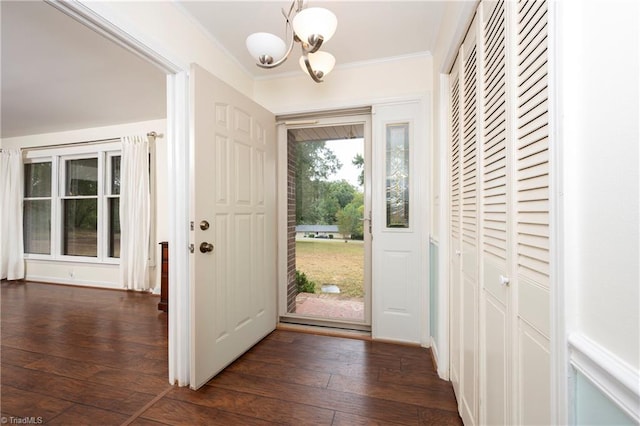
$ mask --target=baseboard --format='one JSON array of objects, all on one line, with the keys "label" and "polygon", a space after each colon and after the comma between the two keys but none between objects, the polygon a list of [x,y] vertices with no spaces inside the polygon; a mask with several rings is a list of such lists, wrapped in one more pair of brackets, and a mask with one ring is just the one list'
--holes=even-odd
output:
[{"label": "baseboard", "polygon": [[40,276],[36,276],[30,275],[25,278],[25,281],[39,282],[43,283],[60,284],[73,286],[86,287],[109,289],[123,290],[124,288],[117,283],[102,281],[83,280],[81,281],[73,279],[67,279],[56,277]]},{"label": "baseboard", "polygon": [[436,372],[438,372],[439,358],[438,349],[435,341],[432,336],[431,338],[430,336],[430,341],[431,341],[430,345],[431,355],[432,353],[433,366]]},{"label": "baseboard", "polygon": [[574,333],[569,336],[568,340],[570,351],[570,364],[585,377],[624,412],[636,422],[640,423],[640,384],[640,373],[635,369],[600,345],[581,333]]},{"label": "baseboard", "polygon": [[431,337],[431,344],[430,349],[431,349],[434,366],[435,370],[440,378],[446,381],[450,381],[449,372],[447,371],[441,371],[440,367],[441,365],[440,360],[440,356],[437,344],[433,337]]}]

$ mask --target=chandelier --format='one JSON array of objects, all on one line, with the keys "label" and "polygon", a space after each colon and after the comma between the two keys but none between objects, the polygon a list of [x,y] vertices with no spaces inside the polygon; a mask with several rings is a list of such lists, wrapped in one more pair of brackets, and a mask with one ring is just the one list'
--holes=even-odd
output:
[{"label": "chandelier", "polygon": [[305,0],[293,0],[288,13],[281,9],[282,14],[285,19],[285,37],[290,40],[288,47],[281,38],[271,33],[259,32],[249,35],[246,40],[246,45],[249,52],[257,61],[256,65],[262,68],[271,69],[283,64],[291,53],[296,42],[301,44],[302,54],[299,63],[303,71],[309,75],[315,82],[320,83],[324,77],[332,70],[335,64],[335,58],[330,53],[319,51],[320,47],[332,37],[337,27],[337,17],[330,11],[320,7],[305,8]]}]

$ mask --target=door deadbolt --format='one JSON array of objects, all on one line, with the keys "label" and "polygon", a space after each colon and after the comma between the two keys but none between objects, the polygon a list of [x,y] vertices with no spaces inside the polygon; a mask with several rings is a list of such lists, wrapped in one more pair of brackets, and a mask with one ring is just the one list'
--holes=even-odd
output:
[{"label": "door deadbolt", "polygon": [[199,247],[200,252],[203,253],[211,252],[215,249],[214,248],[213,244],[205,242],[202,242]]},{"label": "door deadbolt", "polygon": [[201,230],[205,230],[209,229],[210,226],[208,221],[204,220],[202,220],[199,224],[199,226]]}]

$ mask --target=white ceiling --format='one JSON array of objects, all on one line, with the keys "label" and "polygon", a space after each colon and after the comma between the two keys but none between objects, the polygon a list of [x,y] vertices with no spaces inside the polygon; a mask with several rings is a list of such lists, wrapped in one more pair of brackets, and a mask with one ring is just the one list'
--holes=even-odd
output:
[{"label": "white ceiling", "polygon": [[[337,16],[338,24],[335,35],[320,49],[335,55],[337,67],[360,62],[376,61],[407,55],[423,54],[433,50],[447,1],[399,1],[395,0],[379,1],[320,1],[308,0],[307,7],[323,7],[329,9]],[[232,54],[243,67],[256,78],[273,76],[288,72],[301,72],[298,60],[300,53],[299,47],[295,46],[290,58],[278,68],[267,70],[257,67],[245,46],[246,37],[255,32],[269,32],[285,38],[285,21],[280,9],[290,10],[291,1],[192,1],[178,0],[178,4],[199,25],[203,28],[225,49]]]},{"label": "white ceiling", "polygon": [[[93,127],[162,118],[166,116],[165,76],[161,71],[90,30],[42,1],[13,1],[1,0],[1,137],[7,137]],[[337,68],[359,63],[380,61],[400,56],[421,54],[432,51],[447,1],[312,1],[307,5],[325,7],[333,11],[339,20],[336,34],[322,48],[336,56]],[[289,7],[291,3],[286,1],[192,1],[174,0],[184,13],[202,28],[254,78],[267,78],[300,71],[297,50],[285,64],[275,69],[265,70],[256,66],[245,47],[245,38],[253,32],[268,31],[284,37],[285,25],[280,9]],[[331,84],[329,75],[322,84]]]},{"label": "white ceiling", "polygon": [[166,77],[160,70],[72,19],[45,3],[38,1],[9,1],[1,0],[1,137],[10,137],[103,126],[162,118],[166,117]]}]

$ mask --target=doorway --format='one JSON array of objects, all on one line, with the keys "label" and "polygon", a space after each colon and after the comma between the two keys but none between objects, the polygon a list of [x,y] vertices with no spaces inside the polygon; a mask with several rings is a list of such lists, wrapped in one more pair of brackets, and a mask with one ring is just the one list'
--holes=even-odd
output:
[{"label": "doorway", "polygon": [[368,161],[370,157],[370,123],[368,115],[303,121],[287,121],[280,135],[286,142],[281,141],[280,147],[286,146],[287,165],[286,176],[286,218],[287,222],[286,251],[280,254],[286,258],[286,276],[280,275],[281,321],[370,331],[371,318],[370,263],[371,252],[370,223],[370,183]]},{"label": "doorway", "polygon": [[[94,31],[116,45],[156,67],[167,78],[162,85],[167,89],[163,93],[167,103],[166,128],[163,140],[167,149],[162,151],[171,164],[162,176],[166,183],[165,194],[167,204],[175,207],[160,213],[164,215],[168,227],[166,239],[175,247],[188,247],[188,232],[184,225],[189,219],[189,204],[188,175],[189,167],[188,120],[187,105],[189,100],[188,85],[188,65],[173,62],[177,59],[169,47],[150,42],[148,34],[141,31],[134,20],[111,16],[109,7],[102,7],[95,3],[90,6],[76,2],[46,2],[51,6]],[[185,250],[174,250],[171,255],[169,273],[169,304],[174,307],[167,314],[169,327],[168,350],[169,366],[168,370],[169,382],[183,386],[189,384],[189,329],[188,288],[174,284],[188,277],[188,260],[189,252]]]}]

